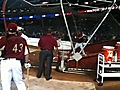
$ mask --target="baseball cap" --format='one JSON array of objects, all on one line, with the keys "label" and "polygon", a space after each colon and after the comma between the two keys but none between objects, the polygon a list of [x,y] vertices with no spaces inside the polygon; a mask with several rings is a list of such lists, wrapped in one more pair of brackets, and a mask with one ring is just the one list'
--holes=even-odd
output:
[{"label": "baseball cap", "polygon": [[9,23],[8,26],[8,31],[11,32],[16,32],[17,30],[17,24],[15,23]]}]

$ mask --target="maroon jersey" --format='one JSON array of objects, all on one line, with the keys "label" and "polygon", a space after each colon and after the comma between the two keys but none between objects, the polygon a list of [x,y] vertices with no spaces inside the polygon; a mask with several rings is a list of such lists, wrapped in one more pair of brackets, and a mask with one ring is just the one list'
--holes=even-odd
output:
[{"label": "maroon jersey", "polygon": [[46,36],[42,36],[39,41],[38,44],[39,48],[40,46],[42,50],[48,49],[49,50],[54,50],[54,46],[57,47],[58,47],[58,45],[56,39],[50,35],[44,35]]},{"label": "maroon jersey", "polygon": [[29,48],[28,47],[25,39],[19,36],[12,36],[8,38],[4,37],[3,36],[0,40],[0,47],[1,49],[4,45],[5,46],[5,50],[6,52],[4,56],[4,58],[12,58],[23,59],[24,57],[25,47]]},{"label": "maroon jersey", "polygon": [[82,43],[84,41],[83,34],[82,32],[78,32],[77,35],[77,41],[78,43]]}]

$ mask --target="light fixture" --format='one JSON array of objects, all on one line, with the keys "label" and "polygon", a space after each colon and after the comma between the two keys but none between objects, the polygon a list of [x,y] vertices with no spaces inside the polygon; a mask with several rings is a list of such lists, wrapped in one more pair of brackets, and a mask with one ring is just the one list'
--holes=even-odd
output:
[{"label": "light fixture", "polygon": [[105,0],[95,0],[98,1],[107,1]]},{"label": "light fixture", "polygon": [[89,2],[84,2],[84,4],[89,4]]},{"label": "light fixture", "polygon": [[113,1],[101,0],[95,0],[97,1],[109,3],[112,3]]},{"label": "light fixture", "polygon": [[95,1],[97,0],[93,1],[95,3],[98,1]]}]

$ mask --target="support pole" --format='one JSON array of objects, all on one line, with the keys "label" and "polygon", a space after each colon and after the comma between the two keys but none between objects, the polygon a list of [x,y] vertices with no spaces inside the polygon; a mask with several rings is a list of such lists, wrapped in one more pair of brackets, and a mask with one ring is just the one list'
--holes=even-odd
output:
[{"label": "support pole", "polygon": [[30,68],[27,68],[27,90],[30,90],[29,78],[29,74]]},{"label": "support pole", "polygon": [[67,21],[64,10],[62,0],[60,0],[60,3],[63,16],[67,30],[70,41],[73,49],[73,53],[75,54],[75,49],[73,45],[73,42],[71,37],[69,28],[67,22]]},{"label": "support pole", "polygon": [[4,0],[2,7],[3,14],[2,12],[4,20],[4,26],[6,31],[7,31],[7,27],[6,18],[5,12],[6,14],[6,4],[8,0]]}]

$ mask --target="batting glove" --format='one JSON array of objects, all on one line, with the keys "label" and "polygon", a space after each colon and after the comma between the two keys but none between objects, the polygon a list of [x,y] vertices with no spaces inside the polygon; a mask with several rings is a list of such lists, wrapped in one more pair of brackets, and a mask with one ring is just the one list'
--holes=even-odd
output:
[{"label": "batting glove", "polygon": [[31,64],[30,63],[26,63],[24,64],[25,68],[30,68],[31,66]]}]

